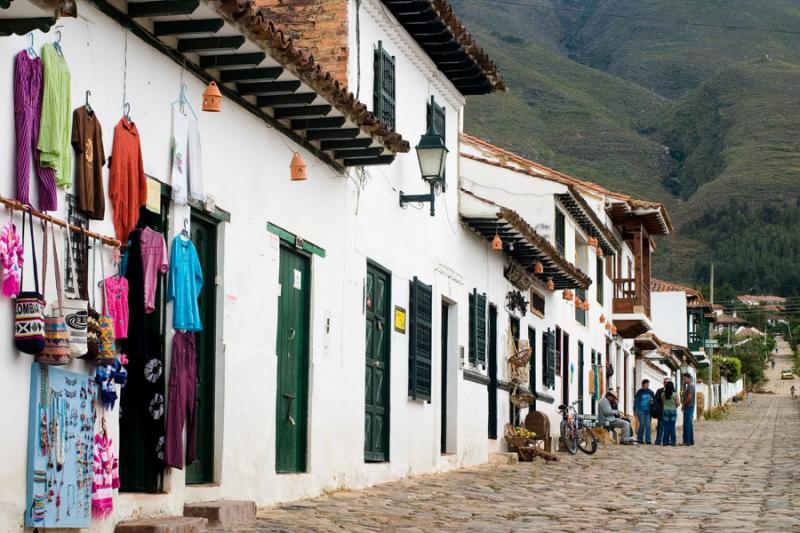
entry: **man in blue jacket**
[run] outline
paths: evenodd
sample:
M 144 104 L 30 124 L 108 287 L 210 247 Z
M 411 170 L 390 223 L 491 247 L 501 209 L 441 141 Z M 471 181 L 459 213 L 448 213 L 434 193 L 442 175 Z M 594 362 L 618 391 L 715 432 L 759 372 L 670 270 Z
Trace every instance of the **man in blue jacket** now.
M 637 440 L 639 444 L 651 444 L 651 408 L 655 397 L 653 391 L 649 389 L 649 379 L 643 379 L 641 388 L 635 393 L 634 406 L 636 415 L 638 422 Z

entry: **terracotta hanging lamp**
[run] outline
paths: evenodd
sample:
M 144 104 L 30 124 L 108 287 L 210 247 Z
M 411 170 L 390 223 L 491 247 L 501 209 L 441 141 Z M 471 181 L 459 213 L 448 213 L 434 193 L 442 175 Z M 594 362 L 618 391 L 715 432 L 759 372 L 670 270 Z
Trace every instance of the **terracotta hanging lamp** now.
M 555 286 L 554 282 L 552 278 L 549 278 L 547 279 L 546 288 L 551 291 L 555 290 Z
M 617 328 L 616 326 L 612 326 L 611 331 L 612 335 L 617 335 Z
M 604 255 L 603 249 L 599 246 L 596 249 L 596 256 L 602 258 Z
M 203 94 L 202 106 L 202 110 L 206 112 L 221 112 L 221 103 L 222 95 L 216 83 L 212 80 Z
M 575 298 L 575 303 L 576 309 L 582 309 L 583 302 L 582 301 L 579 296 Z
M 544 267 L 542 263 L 540 262 L 536 262 L 534 268 L 534 273 L 537 274 L 543 274 L 544 272 Z
M 611 331 L 612 326 L 611 326 L 610 322 L 607 322 L 605 326 L 605 328 L 607 331 Z
M 572 301 L 574 298 L 572 291 L 568 289 L 567 289 L 565 290 L 564 290 L 562 295 L 563 299 L 568 301 Z
M 491 242 L 492 248 L 492 250 L 497 251 L 502 251 L 503 249 L 503 242 L 499 235 L 496 233 L 494 237 Z
M 590 304 L 588 300 L 584 300 L 583 303 L 582 309 L 585 311 L 589 311 L 590 307 Z
M 606 319 L 605 315 L 603 314 L 601 314 L 599 318 L 599 322 L 602 324 L 603 323 L 605 323 Z
M 293 181 L 302 181 L 308 179 L 307 173 L 307 169 L 306 164 L 302 156 L 299 152 L 294 152 L 290 165 L 291 179 Z

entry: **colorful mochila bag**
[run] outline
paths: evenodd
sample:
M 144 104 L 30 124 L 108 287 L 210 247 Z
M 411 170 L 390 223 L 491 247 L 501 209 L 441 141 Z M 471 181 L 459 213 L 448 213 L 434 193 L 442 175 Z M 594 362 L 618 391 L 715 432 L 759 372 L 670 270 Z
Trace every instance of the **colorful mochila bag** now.
M 54 229 L 51 222 L 51 232 L 54 263 L 54 271 L 56 282 L 58 306 L 53 306 L 53 314 L 44 316 L 45 348 L 35 357 L 38 363 L 46 365 L 64 365 L 70 361 L 70 334 L 64 317 L 61 312 L 63 305 L 61 274 L 58 258 L 56 241 Z M 47 261 L 48 255 L 46 250 L 47 242 L 47 229 L 45 223 L 43 232 L 45 250 L 43 256 L 43 288 L 46 294 Z
M 87 293 L 89 301 L 87 308 L 87 352 L 82 358 L 88 361 L 94 361 L 98 355 L 101 332 L 100 334 L 99 315 L 95 308 L 95 296 L 96 284 L 95 280 L 96 252 L 97 243 L 93 242 L 91 247 L 92 249 L 92 274 Z
M 27 211 L 30 230 L 30 248 L 33 261 L 33 267 L 35 291 L 24 291 L 24 265 L 21 274 L 21 289 L 15 300 L 15 333 L 14 338 L 16 348 L 22 352 L 35 355 L 41 352 L 45 347 L 44 332 L 44 320 L 43 316 L 44 300 L 39 290 L 38 274 L 31 208 L 27 207 Z M 25 248 L 25 227 L 26 223 L 25 212 L 23 212 L 23 225 L 22 229 L 23 239 L 23 248 Z
M 105 365 L 112 364 L 116 357 L 115 339 L 114 332 L 114 323 L 113 319 L 107 312 L 106 292 L 104 286 L 102 291 L 103 299 L 103 314 L 97 317 L 98 330 L 97 357 L 95 363 Z M 102 252 L 100 256 L 101 273 L 103 280 L 105 280 L 104 263 Z M 102 246 L 102 243 L 95 243 L 96 246 Z
M 71 230 L 67 227 L 66 232 L 67 247 L 66 262 L 66 270 L 70 273 L 73 284 L 72 288 L 65 292 L 63 300 L 59 300 L 58 304 L 54 304 L 54 309 L 64 316 L 70 336 L 70 357 L 84 357 L 87 353 L 87 335 L 88 301 L 79 297 L 79 283 L 74 267 L 74 261 L 72 257 L 72 244 L 70 236 Z

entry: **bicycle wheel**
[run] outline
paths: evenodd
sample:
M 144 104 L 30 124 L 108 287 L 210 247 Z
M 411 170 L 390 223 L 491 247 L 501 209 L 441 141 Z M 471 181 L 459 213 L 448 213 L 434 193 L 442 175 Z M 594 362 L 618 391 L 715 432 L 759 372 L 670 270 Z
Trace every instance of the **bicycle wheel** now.
M 560 427 L 560 439 L 565 448 L 568 450 L 571 455 L 577 454 L 578 448 L 577 439 L 574 437 L 572 429 L 570 425 L 566 420 L 562 420 Z
M 598 444 L 597 439 L 593 432 L 585 424 L 581 423 L 578 428 L 577 433 L 578 433 L 577 446 L 582 452 L 589 455 L 594 454 L 597 450 L 597 446 Z

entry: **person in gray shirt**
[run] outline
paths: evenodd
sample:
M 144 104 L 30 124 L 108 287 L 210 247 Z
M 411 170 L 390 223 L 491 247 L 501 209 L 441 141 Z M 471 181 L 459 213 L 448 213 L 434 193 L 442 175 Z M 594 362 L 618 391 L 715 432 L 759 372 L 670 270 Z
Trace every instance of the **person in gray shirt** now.
M 616 403 L 616 396 L 613 392 L 609 390 L 603 399 L 598 403 L 598 422 L 600 426 L 610 429 L 618 429 L 622 430 L 622 435 L 621 444 L 632 444 L 634 440 L 632 436 L 632 432 L 630 424 L 627 420 L 621 419 L 619 411 L 612 406 L 612 398 Z

